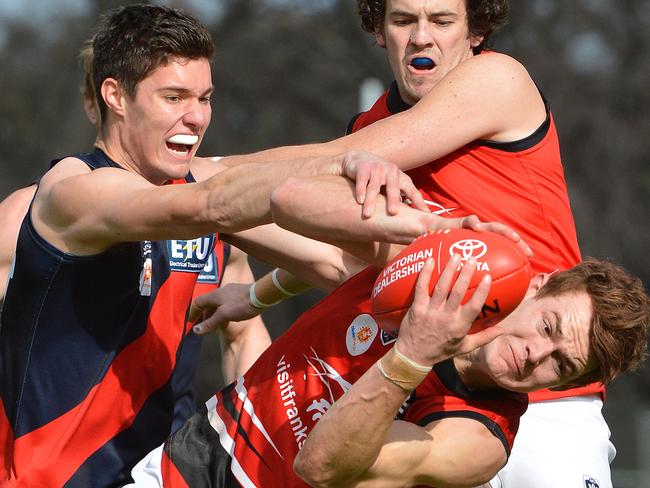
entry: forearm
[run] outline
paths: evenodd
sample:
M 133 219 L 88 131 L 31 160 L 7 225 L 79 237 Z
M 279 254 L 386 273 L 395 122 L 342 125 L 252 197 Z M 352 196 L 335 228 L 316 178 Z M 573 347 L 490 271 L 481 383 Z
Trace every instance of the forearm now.
M 273 272 L 268 274 L 251 284 L 253 279 L 252 275 L 241 283 L 228 283 L 213 291 L 197 297 L 192 304 L 189 317 L 190 322 L 196 322 L 193 327 L 194 333 L 205 334 L 218 330 L 223 334 L 223 340 L 234 348 L 238 347 L 237 342 L 245 341 L 247 329 L 245 321 L 257 316 L 267 308 L 276 304 L 307 289 L 309 285 L 283 271 L 276 268 Z
M 263 164 L 248 164 L 229 168 L 200 183 L 208 192 L 203 219 L 212 223 L 219 232 L 230 233 L 271 222 L 270 199 L 272 191 L 288 178 L 297 175 L 307 178 L 322 175 L 339 176 L 343 175 L 343 157 L 336 156 L 329 158 L 309 158 L 278 162 L 271 167 Z
M 326 291 L 331 291 L 343 282 L 366 266 L 365 262 L 352 256 L 336 246 L 305 237 L 281 228 L 274 224 L 269 224 L 233 234 L 222 234 L 222 238 L 260 260 L 288 271 L 305 282 Z
M 242 164 L 253 163 L 273 163 L 293 159 L 311 157 L 333 156 L 343 151 L 339 149 L 338 144 L 336 140 L 329 143 L 321 143 L 301 145 L 287 146 L 273 148 L 249 154 L 241 155 L 232 155 L 221 158 L 219 162 L 231 167 Z
M 312 485 L 319 486 L 354 486 L 354 482 L 359 482 L 374 475 L 372 468 L 385 444 L 397 412 L 410 393 L 426 376 L 426 372 L 412 371 L 400 364 L 391 349 L 379 362 L 368 370 L 327 412 L 315 426 L 297 457 L 294 465 L 297 473 Z
M 317 240 L 328 242 L 354 241 L 358 242 L 377 241 L 407 244 L 434 226 L 441 218 L 432 214 L 413 209 L 407 205 L 402 205 L 398 215 L 389 215 L 386 208 L 386 201 L 384 195 L 379 195 L 375 212 L 371 218 L 364 218 L 361 213 L 361 206 L 356 202 L 353 184 L 344 180 L 324 177 L 311 179 L 293 178 L 286 181 L 272 194 L 271 201 L 273 219 L 281 227 Z
M 257 308 L 263 309 L 276 304 L 290 297 L 298 295 L 311 288 L 311 285 L 301 280 L 287 271 L 277 268 L 258 279 L 252 286 L 252 290 L 250 293 L 251 304 Z

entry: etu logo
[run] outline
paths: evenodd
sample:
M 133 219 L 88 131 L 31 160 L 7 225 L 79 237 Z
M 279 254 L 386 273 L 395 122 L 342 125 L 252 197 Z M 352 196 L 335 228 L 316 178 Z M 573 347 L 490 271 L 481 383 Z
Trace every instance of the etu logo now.
M 215 254 L 213 251 L 209 256 L 204 267 L 201 272 L 197 280 L 197 283 L 207 283 L 216 284 L 219 282 L 218 269 Z
M 167 241 L 167 246 L 170 268 L 175 271 L 192 272 L 198 273 L 202 271 L 206 263 L 208 257 L 214 248 L 215 237 L 213 233 L 212 235 L 195 239 L 187 240 L 171 240 Z

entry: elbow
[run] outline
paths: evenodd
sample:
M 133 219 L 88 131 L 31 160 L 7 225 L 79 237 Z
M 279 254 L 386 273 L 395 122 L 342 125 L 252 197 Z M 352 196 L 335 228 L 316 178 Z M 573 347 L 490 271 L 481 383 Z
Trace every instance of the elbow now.
M 327 473 L 325 466 L 312 456 L 306 454 L 304 450 L 300 450 L 294 461 L 293 468 L 297 476 L 310 486 L 316 488 L 328 488 L 334 486 L 331 482 L 331 478 Z
M 290 177 L 272 191 L 270 198 L 270 206 L 272 218 L 275 223 L 282 227 L 290 225 L 291 221 L 290 216 L 295 216 L 299 210 L 297 204 L 303 197 L 303 191 L 301 179 Z

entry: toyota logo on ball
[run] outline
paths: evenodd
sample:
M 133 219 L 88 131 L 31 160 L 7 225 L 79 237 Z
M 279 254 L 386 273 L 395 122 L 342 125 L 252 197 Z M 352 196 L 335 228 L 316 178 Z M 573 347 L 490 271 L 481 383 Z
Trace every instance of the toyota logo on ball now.
M 450 246 L 450 255 L 459 254 L 464 262 L 473 257 L 478 260 L 486 254 L 488 249 L 486 244 L 480 240 L 472 239 L 465 239 L 457 242 Z

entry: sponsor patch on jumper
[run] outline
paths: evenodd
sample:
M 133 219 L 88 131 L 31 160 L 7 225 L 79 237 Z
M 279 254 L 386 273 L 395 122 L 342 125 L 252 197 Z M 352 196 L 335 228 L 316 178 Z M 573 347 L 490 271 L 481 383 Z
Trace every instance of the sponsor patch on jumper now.
M 353 356 L 358 356 L 368 351 L 379 330 L 376 322 L 369 314 L 362 314 L 355 318 L 348 328 L 346 335 L 346 344 L 348 352 Z
M 208 256 L 205 265 L 201 271 L 197 280 L 198 283 L 204 283 L 215 284 L 219 282 L 218 268 L 214 251 Z
M 196 273 L 201 273 L 205 266 L 207 261 L 213 250 L 215 241 L 215 234 L 195 239 L 187 240 L 167 240 L 167 246 L 170 269 L 173 271 Z
M 396 337 L 383 330 L 381 330 L 380 335 L 381 344 L 385 346 L 392 343 L 396 341 Z

